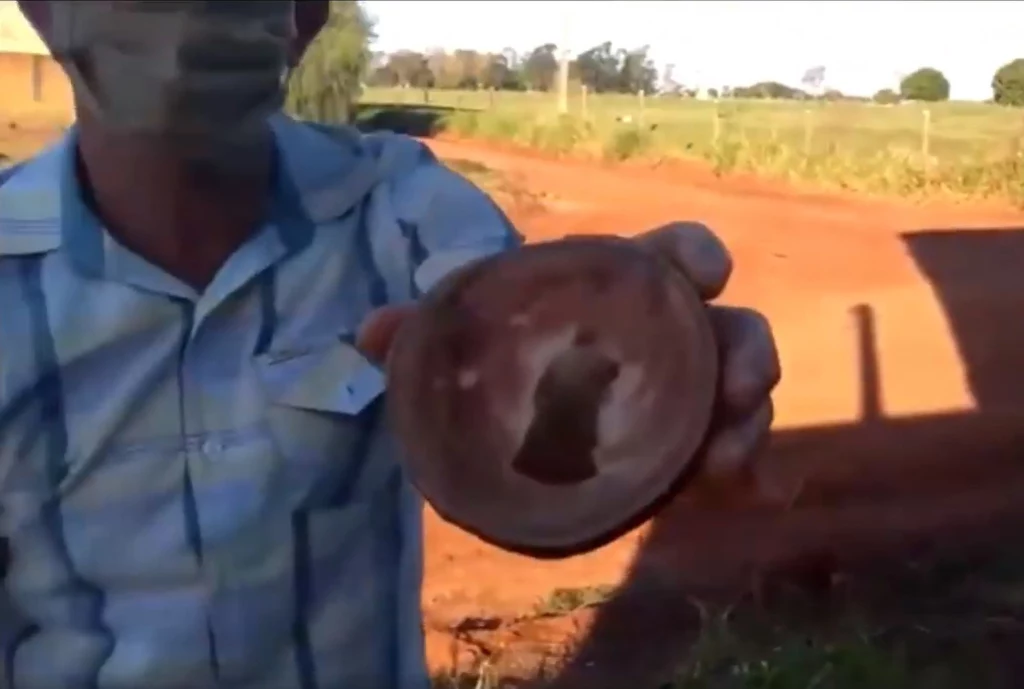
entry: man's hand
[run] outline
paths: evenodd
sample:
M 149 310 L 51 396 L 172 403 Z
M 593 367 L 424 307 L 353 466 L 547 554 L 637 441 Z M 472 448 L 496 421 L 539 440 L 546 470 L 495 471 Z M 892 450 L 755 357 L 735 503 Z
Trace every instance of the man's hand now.
M 770 394 L 780 380 L 781 370 L 773 335 L 767 319 L 757 311 L 739 307 L 709 306 L 709 316 L 715 332 L 721 359 L 719 402 L 704 460 L 704 473 L 711 478 L 729 478 L 744 473 L 767 439 L 773 418 L 773 407 Z M 637 237 L 637 241 L 666 258 L 687 277 L 705 301 L 712 300 L 722 293 L 732 273 L 732 259 L 724 245 L 708 227 L 698 223 L 678 222 L 658 228 Z
M 718 342 L 722 368 L 718 408 L 704 460 L 704 472 L 710 478 L 725 479 L 745 473 L 767 438 L 773 418 L 773 409 L 770 394 L 780 379 L 780 365 L 771 329 L 766 319 L 758 312 L 744 308 L 709 305 L 709 314 Z M 732 271 L 732 260 L 725 246 L 707 227 L 697 223 L 673 223 L 638 236 L 636 241 L 667 259 L 690 280 L 704 300 L 713 300 L 723 291 Z M 373 312 L 359 329 L 357 345 L 363 353 L 374 361 L 383 363 L 399 325 L 415 305 L 384 307 Z

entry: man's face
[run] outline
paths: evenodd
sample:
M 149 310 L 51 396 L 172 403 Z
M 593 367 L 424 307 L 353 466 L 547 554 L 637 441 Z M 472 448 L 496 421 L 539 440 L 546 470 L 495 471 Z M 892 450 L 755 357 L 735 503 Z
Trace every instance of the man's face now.
M 226 0 L 20 0 L 21 7 L 70 77 L 78 105 L 110 128 L 130 130 L 137 133 L 191 137 L 232 136 L 279 108 L 283 97 L 283 77 L 289 67 L 294 66 L 327 18 L 327 0 L 261 0 L 257 2 Z
M 290 49 L 291 56 L 294 63 L 298 62 L 305 50 L 326 23 L 329 12 L 329 0 L 292 0 L 292 9 L 294 36 Z M 226 11 L 237 12 L 240 6 L 256 4 L 239 0 L 211 0 L 207 2 L 183 0 L 88 0 L 89 4 L 99 7 L 103 7 L 115 17 L 118 9 L 125 10 L 137 5 L 144 5 L 159 9 L 172 9 L 176 6 L 199 5 L 207 5 L 214 9 L 220 6 Z M 49 34 L 51 25 L 51 6 L 63 0 L 17 0 L 21 11 L 45 40 Z

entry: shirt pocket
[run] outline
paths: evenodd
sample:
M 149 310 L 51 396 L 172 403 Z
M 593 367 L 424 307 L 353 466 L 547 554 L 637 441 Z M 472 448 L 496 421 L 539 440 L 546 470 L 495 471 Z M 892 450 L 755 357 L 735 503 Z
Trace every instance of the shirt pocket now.
M 273 351 L 257 356 L 257 366 L 262 384 L 272 403 L 276 405 L 311 411 L 352 416 L 357 415 L 385 391 L 385 377 L 383 371 L 368 360 L 352 345 L 339 339 L 280 351 Z
M 356 501 L 373 499 L 393 472 L 396 460 L 385 435 L 382 403 L 386 386 L 384 373 L 351 345 L 339 339 L 284 351 L 269 352 L 255 358 L 259 381 L 267 400 L 264 422 L 279 455 L 283 487 L 296 498 L 295 509 L 320 509 L 340 507 Z

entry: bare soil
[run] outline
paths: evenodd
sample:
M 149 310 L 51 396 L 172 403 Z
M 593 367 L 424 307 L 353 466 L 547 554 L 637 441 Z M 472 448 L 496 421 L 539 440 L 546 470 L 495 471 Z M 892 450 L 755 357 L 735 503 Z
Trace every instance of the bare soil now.
M 429 146 L 457 169 L 488 172 L 483 182 L 532 242 L 572 234 L 630 234 L 676 220 L 700 220 L 715 229 L 735 256 L 735 274 L 722 302 L 758 308 L 774 323 L 785 377 L 777 392 L 774 435 L 759 477 L 760 489 L 722 495 L 696 488 L 685 493 L 653 522 L 598 552 L 560 562 L 538 562 L 498 551 L 428 515 L 425 608 L 431 662 L 439 668 L 502 655 L 514 669 L 577 643 L 592 673 L 584 686 L 641 686 L 670 664 L 683 662 L 699 630 L 693 599 L 732 600 L 745 593 L 759 599 L 780 579 L 827 591 L 854 575 L 873 591 L 909 566 L 935 571 L 946 558 L 963 558 L 980 547 L 1010 547 L 1005 528 L 1024 515 L 1024 326 L 1024 214 L 1009 208 L 911 204 L 804 193 L 751 179 L 718 179 L 701 169 L 646 170 L 564 161 L 468 142 L 433 140 Z M 536 618 L 536 605 L 558 589 L 588 590 L 618 585 L 618 593 L 596 613 L 585 606 L 569 615 Z

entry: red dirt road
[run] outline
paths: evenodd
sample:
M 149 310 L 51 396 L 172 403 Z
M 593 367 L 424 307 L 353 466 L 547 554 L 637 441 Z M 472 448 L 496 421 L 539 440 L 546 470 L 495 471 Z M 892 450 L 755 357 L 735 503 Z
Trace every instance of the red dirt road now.
M 515 616 L 555 588 L 631 582 L 632 586 L 683 592 L 742 580 L 809 552 L 842 558 L 924 535 L 954 541 L 952 534 L 1024 510 L 1024 249 L 1024 214 L 999 208 L 917 207 L 890 202 L 802 195 L 754 182 L 733 183 L 706 175 L 619 169 L 540 159 L 459 142 L 429 142 L 439 157 L 480 163 L 544 197 L 544 209 L 506 208 L 521 230 L 532 240 L 574 233 L 631 233 L 674 220 L 698 220 L 713 227 L 732 250 L 736 270 L 723 302 L 755 307 L 768 315 L 776 331 L 785 377 L 777 392 L 774 436 L 761 479 L 774 504 L 746 497 L 684 496 L 653 524 L 598 552 L 561 562 L 542 563 L 497 551 L 429 516 L 424 604 L 429 629 L 442 629 L 468 616 Z

